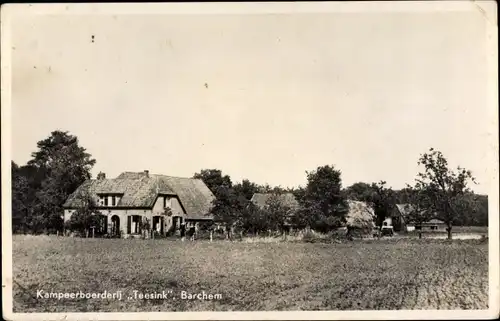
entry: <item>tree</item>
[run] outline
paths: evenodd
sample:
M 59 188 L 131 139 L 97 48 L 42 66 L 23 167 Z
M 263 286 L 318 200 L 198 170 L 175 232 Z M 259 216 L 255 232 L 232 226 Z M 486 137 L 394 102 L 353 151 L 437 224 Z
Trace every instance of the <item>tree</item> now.
M 263 185 L 259 185 L 258 188 L 258 193 L 262 193 L 264 194 L 271 193 L 273 189 L 268 183 L 267 183 Z
M 213 204 L 212 212 L 216 220 L 224 223 L 226 227 L 227 238 L 231 238 L 233 228 L 244 225 L 243 221 L 249 201 L 253 194 L 257 189 L 257 185 L 247 180 L 243 180 L 241 184 L 237 184 L 233 185 L 232 181 L 228 175 L 223 175 L 221 170 L 215 169 L 203 169 L 199 173 L 195 173 L 193 177 L 202 180 L 212 192 L 215 197 Z
M 216 197 L 213 202 L 213 206 L 212 211 L 216 220 L 224 223 L 226 227 L 227 237 L 230 238 L 232 237 L 231 232 L 234 227 L 238 225 L 238 223 L 242 216 L 242 214 L 248 202 L 244 196 L 235 193 L 234 189 L 226 186 L 221 186 L 217 188 L 215 193 Z
M 488 226 L 488 195 L 481 195 L 473 194 L 469 193 L 469 198 L 470 196 L 475 204 L 474 209 L 471 213 L 472 214 L 468 221 L 462 225 L 477 226 Z
M 232 181 L 228 175 L 222 175 L 222 171 L 217 169 L 203 169 L 198 173 L 194 174 L 193 178 L 202 180 L 217 198 L 218 189 L 223 188 L 232 188 Z
M 27 231 L 29 224 L 29 208 L 27 199 L 29 187 L 28 181 L 25 177 L 20 174 L 18 165 L 12 161 L 11 165 L 12 187 L 12 229 L 13 233 L 21 232 L 25 233 Z
M 287 205 L 283 203 L 279 193 L 275 192 L 270 196 L 266 202 L 264 211 L 265 210 L 267 218 L 268 224 L 268 229 L 281 232 L 285 231 L 286 223 L 287 225 L 288 219 L 292 213 L 292 209 Z
M 99 210 L 96 202 L 90 193 L 86 190 L 81 192 L 78 198 L 79 205 L 77 209 L 72 214 L 69 220 L 65 225 L 66 229 L 84 234 L 87 238 L 92 227 L 98 227 L 102 225 L 102 215 Z
M 13 162 L 11 163 L 12 183 L 12 206 L 13 232 L 31 232 L 43 229 L 44 227 L 44 221 L 33 215 L 33 209 L 36 203 L 36 192 L 41 189 L 42 184 L 47 175 L 45 169 L 39 169 L 29 165 L 19 166 Z
M 340 226 L 345 223 L 345 219 L 348 209 L 345 199 L 341 193 L 341 172 L 332 166 L 321 166 L 311 172 L 306 172 L 308 182 L 304 192 L 302 203 L 303 209 L 298 212 L 294 221 L 299 224 L 306 224 L 314 229 L 322 231 L 327 231 Z
M 404 196 L 407 201 L 404 206 L 406 206 L 405 211 L 407 214 L 406 220 L 412 223 L 416 226 L 422 226 L 422 224 L 428 221 L 432 217 L 432 213 L 433 212 L 429 211 L 430 206 L 429 201 L 430 200 L 425 190 L 421 190 L 408 186 L 404 191 Z M 419 232 L 419 238 L 423 237 L 422 236 L 421 232 Z
M 459 220 L 461 215 L 473 206 L 470 201 L 465 198 L 464 195 L 471 192 L 468 186 L 469 182 L 475 183 L 475 179 L 470 171 L 458 166 L 456 171 L 450 170 L 446 159 L 441 152 L 430 148 L 428 152 L 419 157 L 418 165 L 425 167 L 423 171 L 417 174 L 415 189 L 419 190 L 420 194 L 425 197 L 425 202 L 435 217 L 445 222 L 447 226 L 448 239 L 452 239 L 452 226 Z
M 302 204 L 304 200 L 305 196 L 305 188 L 301 186 L 298 187 L 290 189 L 290 191 L 294 196 L 299 204 Z
M 255 183 L 252 182 L 247 179 L 243 179 L 241 183 L 234 184 L 233 188 L 236 194 L 241 195 L 246 198 L 249 202 L 250 201 L 254 194 L 258 192 L 259 192 L 259 186 Z
M 43 226 L 45 230 L 60 230 L 62 227 L 62 218 L 63 211 L 62 206 L 68 197 L 78 186 L 91 177 L 90 172 L 95 162 L 83 147 L 79 146 L 77 137 L 62 131 L 53 131 L 49 137 L 37 143 L 38 150 L 32 154 L 32 159 L 27 163 L 34 171 L 44 173 L 44 177 L 41 183 L 35 194 L 35 200 L 33 201 L 34 219 L 35 223 L 33 227 L 37 231 Z
M 358 182 L 356 183 L 355 183 L 343 190 L 343 193 L 346 198 L 352 200 L 367 202 L 372 202 L 374 198 L 374 193 L 373 184 L 370 184 L 362 182 Z
M 237 226 L 240 230 L 248 233 L 249 232 L 255 235 L 256 234 L 268 230 L 269 228 L 268 214 L 265 210 L 258 207 L 252 203 L 249 203 L 242 211 L 240 218 L 237 222 Z
M 372 187 L 374 191 L 374 195 L 372 201 L 374 210 L 376 217 L 376 225 L 381 227 L 385 218 L 389 216 L 394 206 L 394 193 L 390 187 L 386 187 L 386 181 L 381 181 L 377 183 L 372 183 Z

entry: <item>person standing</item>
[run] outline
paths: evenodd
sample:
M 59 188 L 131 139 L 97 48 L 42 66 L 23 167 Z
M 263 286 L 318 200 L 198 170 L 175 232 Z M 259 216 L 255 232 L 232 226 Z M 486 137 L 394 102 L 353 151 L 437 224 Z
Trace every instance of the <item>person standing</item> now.
M 182 223 L 181 224 L 181 229 L 180 227 L 181 236 L 181 240 L 184 241 L 185 237 L 186 227 L 184 222 Z

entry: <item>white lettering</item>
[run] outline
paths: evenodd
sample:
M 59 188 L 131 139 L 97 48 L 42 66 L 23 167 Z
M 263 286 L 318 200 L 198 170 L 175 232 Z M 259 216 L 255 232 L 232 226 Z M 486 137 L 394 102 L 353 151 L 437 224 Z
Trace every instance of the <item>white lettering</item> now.
M 222 295 L 220 294 L 213 294 L 202 291 L 198 293 L 189 293 L 185 291 L 181 291 L 181 299 L 194 300 L 218 300 L 222 299 Z

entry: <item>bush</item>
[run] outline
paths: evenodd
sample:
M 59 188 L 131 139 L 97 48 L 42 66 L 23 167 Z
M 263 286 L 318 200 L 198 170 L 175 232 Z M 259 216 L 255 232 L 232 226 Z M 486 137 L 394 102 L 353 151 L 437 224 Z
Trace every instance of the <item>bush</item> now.
M 157 231 L 153 231 L 152 234 L 152 238 L 157 239 L 161 239 L 166 238 L 166 235 L 164 235 L 161 233 Z
M 318 240 L 317 236 L 315 234 L 312 230 L 309 230 L 305 232 L 302 237 L 302 241 L 308 243 L 316 243 Z
M 213 230 L 215 226 L 214 225 L 213 221 L 203 221 L 198 223 L 198 228 L 201 233 L 201 231 L 205 232 L 208 231 Z

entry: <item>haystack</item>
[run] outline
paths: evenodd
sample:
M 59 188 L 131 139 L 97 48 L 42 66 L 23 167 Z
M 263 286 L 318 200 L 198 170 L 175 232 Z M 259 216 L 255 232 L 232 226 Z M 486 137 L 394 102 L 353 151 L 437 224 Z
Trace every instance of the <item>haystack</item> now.
M 361 201 L 347 200 L 349 206 L 349 210 L 346 217 L 346 228 L 366 231 L 366 233 L 370 233 L 375 225 L 375 214 L 373 209 L 366 203 Z

